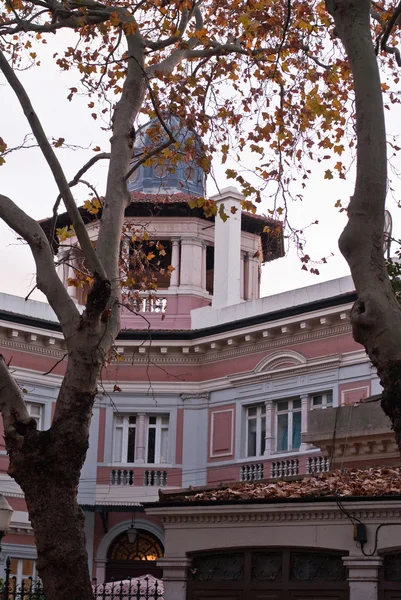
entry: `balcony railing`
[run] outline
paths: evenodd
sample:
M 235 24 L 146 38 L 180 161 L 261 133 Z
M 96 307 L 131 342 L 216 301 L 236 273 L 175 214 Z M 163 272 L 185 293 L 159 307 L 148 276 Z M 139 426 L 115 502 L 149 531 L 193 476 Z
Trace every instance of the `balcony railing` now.
M 286 460 L 276 461 L 271 463 L 271 477 L 273 478 L 297 475 L 299 474 L 299 459 L 288 459 Z
M 110 473 L 110 485 L 134 485 L 134 471 L 126 469 L 113 469 Z
M 263 479 L 264 475 L 264 467 L 263 463 L 257 463 L 255 464 L 245 465 L 241 467 L 240 472 L 240 481 L 255 481 Z
M 129 306 L 133 311 L 147 313 L 162 313 L 166 312 L 167 306 L 167 298 L 163 297 L 153 297 L 146 296 L 144 297 L 134 298 L 129 301 Z
M 311 474 L 315 473 L 317 474 L 327 472 L 330 470 L 330 460 L 328 457 L 318 456 L 313 457 L 308 457 L 306 465 L 306 473 Z
M 143 486 L 152 486 L 163 487 L 167 485 L 167 471 L 163 470 L 164 471 L 158 470 L 146 470 L 144 473 L 144 477 Z

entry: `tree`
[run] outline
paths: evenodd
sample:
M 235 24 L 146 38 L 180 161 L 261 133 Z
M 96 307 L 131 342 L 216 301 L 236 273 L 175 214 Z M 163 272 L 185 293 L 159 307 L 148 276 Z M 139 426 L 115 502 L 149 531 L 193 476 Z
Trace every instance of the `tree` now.
M 0 360 L 0 404 L 10 462 L 9 471 L 25 493 L 38 551 L 38 569 L 48 598 L 86 600 L 92 598 L 83 530 L 83 515 L 76 501 L 78 481 L 88 445 L 89 426 L 99 375 L 118 334 L 121 301 L 120 243 L 123 232 L 124 211 L 130 201 L 126 183 L 131 172 L 146 160 L 174 161 L 179 152 L 190 156 L 209 172 L 213 153 L 220 153 L 223 163 L 247 148 L 261 161 L 254 169 L 260 185 L 232 167 L 225 173 L 240 184 L 246 197 L 244 208 L 252 209 L 264 190 L 272 199 L 271 215 L 286 213 L 293 183 L 308 181 L 311 160 L 336 160 L 335 168 L 326 170 L 326 178 L 344 177 L 345 166 L 340 161 L 355 82 L 358 159 L 357 187 L 349 209 L 350 221 L 341 239 L 341 249 L 349 262 L 359 297 L 352 313 L 355 338 L 365 346 L 384 384 L 383 406 L 391 418 L 401 447 L 401 422 L 398 406 L 401 367 L 398 344 L 401 313 L 389 286 L 381 251 L 383 215 L 386 186 L 386 144 L 383 117 L 383 103 L 369 17 L 372 6 L 368 0 L 327 0 L 327 12 L 323 2 L 262 0 L 237 0 L 233 3 L 186 0 L 129 3 L 124 0 L 82 0 L 63 2 L 48 0 L 5 0 L 0 15 L 0 69 L 16 96 L 59 190 L 54 215 L 63 201 L 92 281 L 84 312 L 81 316 L 56 274 L 54 248 L 64 241 L 53 230 L 47 237 L 42 228 L 7 196 L 0 195 L 0 217 L 29 244 L 37 268 L 37 284 L 59 318 L 69 357 L 51 428 L 40 433 L 26 411 L 22 393 L 4 362 Z M 77 71 L 77 86 L 70 89 L 70 102 L 80 86 L 88 93 L 90 117 L 109 116 L 112 133 L 109 154 L 97 153 L 69 183 L 55 150 L 65 141 L 48 139 L 17 73 L 17 67 L 39 66 L 39 53 L 45 51 L 46 37 L 65 29 L 71 30 L 72 42 L 56 54 L 59 69 Z M 71 189 L 99 159 L 109 160 L 107 184 L 101 207 L 96 248 L 90 240 Z M 379 47 L 399 62 L 398 50 L 388 42 L 400 11 L 385 1 L 375 8 L 374 33 L 380 34 Z M 190 147 L 181 148 L 163 115 L 171 112 L 207 139 L 203 154 L 195 157 Z M 135 123 L 141 112 L 159 117 L 161 125 L 146 156 L 134 157 Z M 331 43 L 332 20 L 350 60 L 341 55 L 336 37 L 329 65 L 322 59 Z M 0 140 L 4 159 L 8 150 L 6 140 Z M 310 258 L 303 255 L 305 269 Z
M 347 53 L 354 81 L 357 146 L 357 166 L 355 190 L 348 208 L 349 220 L 339 240 L 340 249 L 350 267 L 358 298 L 352 309 L 351 316 L 354 339 L 363 345 L 377 371 L 383 386 L 382 407 L 391 420 L 398 446 L 401 452 L 401 310 L 388 277 L 383 251 L 384 210 L 387 191 L 387 145 L 382 94 L 378 64 L 371 36 L 371 17 L 372 3 L 367 0 L 326 0 L 327 9 L 334 19 L 336 31 Z M 401 59 L 398 49 L 393 46 L 387 47 L 388 38 L 401 15 L 401 2 L 390 16 L 381 41 L 382 47 L 395 55 L 397 64 L 401 67 Z

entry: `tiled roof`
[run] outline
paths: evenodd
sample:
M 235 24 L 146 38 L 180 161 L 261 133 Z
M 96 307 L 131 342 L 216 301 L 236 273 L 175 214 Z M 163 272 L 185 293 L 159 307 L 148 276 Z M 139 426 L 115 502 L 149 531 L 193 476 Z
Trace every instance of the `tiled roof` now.
M 401 496 L 401 468 L 396 468 L 381 467 L 364 470 L 351 469 L 343 470 L 337 470 L 319 475 L 275 480 L 235 483 L 212 489 L 204 488 L 192 489 L 176 493 L 160 491 L 160 501 L 164 503 L 181 503 L 185 504 L 218 501 L 236 501 L 300 499 L 333 498 L 395 496 Z

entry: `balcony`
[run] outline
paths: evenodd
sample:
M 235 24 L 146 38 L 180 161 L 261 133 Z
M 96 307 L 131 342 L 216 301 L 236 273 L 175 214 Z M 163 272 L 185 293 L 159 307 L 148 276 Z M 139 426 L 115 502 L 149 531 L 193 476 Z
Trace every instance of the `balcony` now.
M 110 472 L 110 486 L 131 486 L 135 483 L 138 485 L 149 486 L 163 487 L 167 486 L 168 476 L 168 472 L 165 470 L 141 470 L 139 474 L 138 482 L 135 482 L 135 471 L 131 469 L 112 469 Z
M 399 455 L 390 421 L 381 409 L 380 402 L 381 396 L 377 395 L 366 399 L 355 405 L 344 406 L 310 411 L 308 415 L 308 432 L 302 435 L 302 442 L 311 444 L 320 449 L 324 457 L 331 459 L 330 469 L 339 468 L 345 465 L 366 467 L 378 465 L 399 463 Z M 319 468 L 326 466 L 322 464 Z M 310 468 L 314 467 L 311 463 Z

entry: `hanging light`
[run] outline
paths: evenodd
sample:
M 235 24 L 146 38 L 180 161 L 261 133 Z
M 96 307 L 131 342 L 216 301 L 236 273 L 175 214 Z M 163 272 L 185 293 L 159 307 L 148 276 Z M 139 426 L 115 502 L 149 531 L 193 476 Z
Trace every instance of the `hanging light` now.
M 130 544 L 134 544 L 136 540 L 138 533 L 134 523 L 135 516 L 134 512 L 132 516 L 132 521 L 130 526 L 128 530 L 127 529 L 127 534 L 128 540 Z

